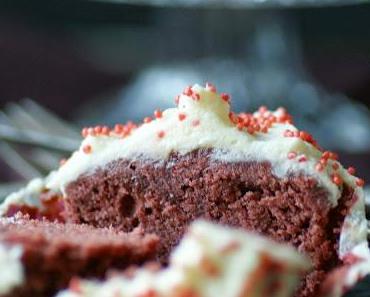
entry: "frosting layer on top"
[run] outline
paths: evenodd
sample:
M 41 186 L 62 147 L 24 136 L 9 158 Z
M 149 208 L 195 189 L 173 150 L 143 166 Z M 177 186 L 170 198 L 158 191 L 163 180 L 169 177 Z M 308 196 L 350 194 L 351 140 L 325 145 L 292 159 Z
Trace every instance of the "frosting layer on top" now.
M 197 149 L 213 148 L 212 159 L 228 162 L 249 161 L 269 161 L 272 165 L 274 174 L 281 177 L 291 174 L 304 174 L 315 177 L 321 186 L 327 190 L 330 202 L 335 206 L 341 195 L 341 190 L 343 182 L 357 189 L 363 181 L 353 176 L 337 162 L 335 153 L 321 151 L 311 135 L 306 132 L 298 130 L 291 122 L 291 118 L 283 108 L 272 112 L 263 107 L 253 114 L 235 114 L 231 112 L 229 96 L 225 94 L 218 94 L 214 86 L 207 84 L 206 88 L 196 85 L 187 88 L 177 99 L 177 107 L 155 112 L 155 119 L 145 118 L 143 125 L 137 126 L 131 123 L 125 126 L 117 125 L 114 130 L 99 126 L 84 130 L 85 137 L 79 150 L 74 153 L 71 157 L 50 179 L 46 187 L 63 191 L 68 184 L 77 179 L 80 175 L 93 173 L 96 168 L 101 167 L 114 160 L 122 158 L 156 160 L 166 159 L 173 152 L 185 154 Z

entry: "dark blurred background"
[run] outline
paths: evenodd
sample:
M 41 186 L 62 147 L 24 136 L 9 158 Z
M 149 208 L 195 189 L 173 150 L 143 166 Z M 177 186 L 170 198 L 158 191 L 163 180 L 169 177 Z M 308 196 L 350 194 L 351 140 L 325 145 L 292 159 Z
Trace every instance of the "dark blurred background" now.
M 57 165 L 57 160 L 66 155 L 78 144 L 78 131 L 81 126 L 97 122 L 110 124 L 118 121 L 123 122 L 131 118 L 136 120 L 152 112 L 152 108 L 171 106 L 174 95 L 190 84 L 212 81 L 223 91 L 231 93 L 236 110 L 251 109 L 263 104 L 273 108 L 284 104 L 296 117 L 298 126 L 311 131 L 326 147 L 341 152 L 343 164 L 358 166 L 359 175 L 370 178 L 370 116 L 368 110 L 370 106 L 370 5 L 361 3 L 320 6 L 320 2 L 299 5 L 257 5 L 253 7 L 216 7 L 205 4 L 200 7 L 133 5 L 95 1 L 14 1 L 0 1 L 0 137 L 5 140 L 0 146 L 1 163 L 0 180 L 4 186 L 12 185 L 4 182 L 20 181 L 40 175 Z M 47 147 L 44 137 L 55 135 L 56 147 Z M 69 122 L 68 130 L 57 127 L 64 122 L 53 118 L 53 114 Z M 64 148 L 58 150 L 59 142 L 67 138 L 71 140 Z M 26 134 L 28 145 L 19 145 L 19 137 Z

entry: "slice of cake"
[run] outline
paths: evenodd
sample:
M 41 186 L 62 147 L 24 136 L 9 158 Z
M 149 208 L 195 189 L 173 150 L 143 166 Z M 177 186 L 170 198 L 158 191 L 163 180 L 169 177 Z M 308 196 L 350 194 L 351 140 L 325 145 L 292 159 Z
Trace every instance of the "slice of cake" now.
M 13 297 L 23 296 L 28 297 L 49 297 L 59 290 L 67 286 L 73 276 L 90 277 L 103 277 L 108 269 L 113 268 L 122 269 L 134 264 L 139 264 L 153 258 L 158 241 L 156 236 L 148 235 L 143 237 L 139 234 L 124 234 L 111 229 L 98 229 L 85 225 L 63 224 L 41 220 L 31 220 L 26 217 L 17 215 L 12 218 L 4 218 L 0 220 L 0 296 Z
M 105 282 L 87 281 L 72 281 L 69 290 L 59 294 L 58 297 L 139 297 L 213 297 L 217 296 L 228 297 L 290 297 L 298 283 L 300 275 L 309 268 L 309 262 L 293 249 L 252 234 L 219 226 L 201 221 L 192 224 L 189 231 L 171 256 L 169 267 L 159 272 L 144 270 L 138 270 L 132 278 L 117 275 Z
M 354 176 L 354 168 L 345 169 L 339 162 L 335 153 L 321 149 L 311 135 L 304 131 L 299 131 L 292 123 L 291 117 L 282 107 L 275 111 L 270 111 L 263 107 L 253 114 L 244 113 L 236 114 L 230 110 L 230 97 L 226 94 L 217 94 L 215 87 L 209 84 L 204 87 L 197 85 L 186 88 L 182 94 L 176 98 L 176 107 L 164 111 L 156 110 L 153 118 L 145 118 L 143 124 L 116 125 L 113 129 L 103 126 L 85 128 L 82 133 L 85 138 L 80 147 L 62 167 L 46 180 L 46 188 L 53 193 L 63 193 L 66 218 L 76 223 L 85 223 L 98 227 L 112 226 L 127 233 L 139 226 L 146 232 L 157 234 L 161 240 L 158 257 L 165 264 L 168 260 L 168 255 L 179 241 L 187 226 L 195 219 L 202 218 L 228 225 L 253 230 L 281 242 L 289 243 L 309 256 L 313 264 L 313 269 L 303 280 L 297 296 L 316 296 L 319 285 L 328 271 L 340 264 L 342 259 L 356 246 L 366 241 L 366 222 L 364 210 L 363 180 Z

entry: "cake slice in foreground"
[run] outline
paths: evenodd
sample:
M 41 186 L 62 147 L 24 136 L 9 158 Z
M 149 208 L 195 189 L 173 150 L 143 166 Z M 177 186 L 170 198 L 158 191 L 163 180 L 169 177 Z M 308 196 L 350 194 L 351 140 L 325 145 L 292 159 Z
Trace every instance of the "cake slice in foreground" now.
M 71 278 L 75 276 L 88 277 L 103 277 L 109 268 L 123 269 L 133 264 L 137 265 L 153 258 L 158 242 L 158 238 L 152 235 L 142 236 L 138 234 L 124 234 L 111 229 L 98 229 L 85 225 L 79 225 L 54 223 L 41 220 L 31 220 L 26 217 L 18 215 L 12 218 L 4 218 L 0 220 L 0 297 L 49 297 L 59 290 L 67 286 Z
M 105 282 L 89 281 L 73 281 L 69 290 L 59 294 L 58 297 L 188 297 L 290 297 L 297 285 L 300 277 L 309 267 L 308 260 L 292 248 L 243 231 L 230 229 L 203 221 L 196 221 L 191 227 L 171 256 L 169 267 L 158 272 L 141 269 L 137 271 L 132 278 L 116 275 Z

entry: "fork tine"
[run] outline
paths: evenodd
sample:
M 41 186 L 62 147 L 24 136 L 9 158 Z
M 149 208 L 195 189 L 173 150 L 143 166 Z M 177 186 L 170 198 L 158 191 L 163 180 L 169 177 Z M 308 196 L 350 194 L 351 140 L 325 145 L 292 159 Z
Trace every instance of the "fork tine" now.
M 42 149 L 33 148 L 27 155 L 28 159 L 32 160 L 32 163 L 39 167 L 44 171 L 47 172 L 57 167 L 61 158 L 63 157 L 63 154 L 53 151 Z M 8 116 L 8 115 L 3 112 L 0 109 L 0 123 L 9 124 L 11 124 L 11 120 Z M 13 150 L 17 151 L 18 153 L 22 155 L 23 154 L 22 150 L 20 153 L 17 147 L 11 146 Z
M 49 128 L 59 135 L 73 138 L 80 139 L 80 134 L 77 128 L 73 126 L 65 121 L 61 119 L 53 113 L 49 111 L 45 108 L 40 105 L 36 102 L 28 98 L 21 100 L 21 105 L 27 110 L 28 110 L 31 115 L 36 116 L 38 120 L 42 123 L 48 123 Z
M 34 164 L 41 168 L 46 172 L 53 170 L 58 167 L 62 158 L 65 157 L 65 154 L 58 153 L 56 152 L 52 152 L 49 150 L 47 150 L 39 148 L 35 148 L 30 152 L 29 157 L 33 163 Z
M 13 169 L 21 176 L 25 179 L 30 179 L 41 176 L 42 175 L 40 171 L 38 170 L 33 166 L 15 150 L 9 145 L 5 143 L 0 143 L 0 154 L 3 158 L 3 160 L 7 165 Z
M 27 129 L 39 131 L 47 133 L 48 131 L 48 123 L 41 124 L 41 123 L 36 120 L 36 118 L 31 116 L 30 113 L 25 110 L 19 105 L 15 103 L 8 103 L 5 107 L 5 112 L 8 116 L 9 119 L 12 125 L 18 128 L 23 129 Z
M 0 124 L 0 139 L 7 141 L 20 143 L 42 147 L 53 150 L 70 153 L 79 147 L 80 140 L 60 136 L 45 134 L 45 133 L 29 130 L 24 130 L 9 126 L 10 125 Z

